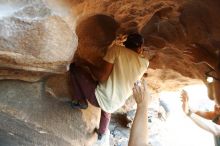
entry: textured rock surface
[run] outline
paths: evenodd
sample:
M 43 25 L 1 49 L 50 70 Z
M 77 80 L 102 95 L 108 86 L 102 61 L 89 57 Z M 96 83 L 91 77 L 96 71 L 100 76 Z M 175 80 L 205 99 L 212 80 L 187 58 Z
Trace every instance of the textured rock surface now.
M 204 74 L 209 68 L 202 63 L 197 64 L 193 63 L 189 57 L 182 54 L 185 50 L 189 51 L 193 48 L 199 48 L 201 51 L 196 55 L 200 60 L 211 59 L 215 61 L 219 61 L 218 55 L 220 47 L 220 24 L 219 20 L 220 8 L 220 4 L 219 0 L 205 0 L 201 1 L 197 0 L 193 1 L 189 0 L 119 0 L 43 0 L 1 0 L 0 5 L 0 79 L 16 79 L 33 82 L 41 79 L 41 82 L 33 83 L 32 84 L 18 81 L 0 81 L 0 141 L 9 144 L 13 145 L 17 142 L 22 145 L 30 145 L 34 144 L 41 145 L 90 145 L 96 137 L 92 134 L 92 130 L 97 126 L 99 117 L 99 110 L 91 106 L 88 110 L 78 111 L 72 111 L 66 101 L 72 97 L 71 82 L 68 75 L 68 65 L 72 60 L 77 47 L 77 55 L 86 59 L 99 66 L 99 60 L 105 53 L 106 49 L 113 39 L 115 34 L 121 34 L 135 31 L 139 31 L 145 38 L 145 43 L 146 53 L 150 60 L 150 67 L 147 79 L 149 87 L 152 93 L 159 93 L 166 90 L 173 91 L 181 88 L 187 85 L 201 83 L 205 78 Z M 118 112 L 125 112 L 133 107 L 133 101 L 129 99 L 128 103 Z M 25 132 L 32 133 L 30 137 Z M 62 75 L 53 75 L 58 73 Z
M 217 19 L 219 14 L 219 1 L 215 0 L 211 2 L 207 0 L 201 1 L 186 1 L 180 0 L 176 1 L 170 0 L 148 1 L 139 0 L 134 2 L 130 0 L 120 1 L 94 1 L 90 0 L 86 1 L 80 1 L 60 0 L 55 2 L 51 0 L 42 1 L 20 0 L 15 2 L 5 1 L 1 1 L 0 32 L 1 49 L 0 54 L 1 68 L 18 69 L 26 71 L 39 72 L 63 73 L 67 70 L 67 66 L 71 60 L 77 46 L 79 55 L 97 64 L 98 58 L 104 54 L 107 47 L 113 39 L 115 33 L 121 33 L 136 31 L 140 31 L 145 37 L 145 44 L 149 51 L 155 52 L 154 56 L 151 61 L 151 67 L 155 69 L 171 69 L 181 73 L 185 76 L 196 78 L 203 78 L 203 73 L 199 70 L 207 68 L 202 65 L 194 65 L 187 57 L 182 55 L 183 51 L 192 47 L 198 47 L 207 55 L 201 57 L 211 57 L 217 59 L 217 54 L 219 51 L 219 20 Z M 77 43 L 77 35 L 79 38 L 79 46 Z M 116 32 L 119 23 L 120 29 Z M 11 73 L 8 78 L 15 75 Z M 190 70 L 184 70 L 187 66 Z M 25 80 L 34 81 L 29 78 Z
M 0 110 L 1 108 L 0 115 L 0 127 L 1 131 L 0 138 L 1 145 L 13 144 L 18 145 L 52 145 L 57 146 L 64 145 L 62 146 L 74 145 L 78 146 L 85 145 L 90 146 L 96 139 L 96 135 L 92 132 L 97 125 L 99 117 L 99 110 L 96 108 L 91 106 L 86 110 L 81 111 L 79 110 L 73 110 L 66 102 L 60 101 L 54 98 L 47 97 L 44 93 L 44 86 L 43 82 L 31 83 L 27 83 L 19 81 L 0 81 L 0 89 L 5 92 L 0 92 Z
M 55 13 L 55 11 L 50 8 L 44 3 L 41 1 L 28 1 L 28 3 L 21 1 L 17 1 L 17 4 L 4 3 L 0 3 L 0 6 L 5 8 L 0 10 L 2 14 L 3 11 L 6 14 L 0 17 L 0 69 L 10 68 L 11 69 L 16 69 L 25 71 L 38 72 L 63 73 L 67 71 L 67 66 L 72 59 L 74 53 L 78 44 L 77 37 L 65 20 L 60 16 Z M 32 81 L 31 77 L 26 79 Z M 17 79 L 24 79 L 19 76 Z M 10 78 L 11 73 L 8 77 L 5 78 Z M 37 75 L 38 73 L 34 73 Z

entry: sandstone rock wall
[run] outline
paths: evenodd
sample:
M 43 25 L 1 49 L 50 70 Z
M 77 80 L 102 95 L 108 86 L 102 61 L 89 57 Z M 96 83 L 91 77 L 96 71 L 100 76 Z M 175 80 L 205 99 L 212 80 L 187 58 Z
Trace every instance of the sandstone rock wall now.
M 203 74 L 198 71 L 205 66 L 194 65 L 187 57 L 182 55 L 185 49 L 190 50 L 191 47 L 197 47 L 201 48 L 201 52 L 204 52 L 208 55 L 203 57 L 211 57 L 217 59 L 217 54 L 219 51 L 219 24 L 218 20 L 219 10 L 219 3 L 217 0 L 211 1 L 206 0 L 202 1 L 186 1 L 180 0 L 176 1 L 172 0 L 146 1 L 142 0 L 134 1 L 130 0 L 118 1 L 105 0 L 105 1 L 95 0 L 82 1 L 60 0 L 55 2 L 52 0 L 39 0 L 35 1 L 29 0 L 17 0 L 16 2 L 8 1 L 2 1 L 0 5 L 1 9 L 0 24 L 0 57 L 1 65 L 0 78 L 13 79 L 19 79 L 33 81 L 55 73 L 65 73 L 68 69 L 68 65 L 72 60 L 77 47 L 80 55 L 97 64 L 99 57 L 103 56 L 107 47 L 114 38 L 114 34 L 129 33 L 127 32 L 139 31 L 144 35 L 146 48 L 155 54 L 150 63 L 152 68 L 169 68 L 181 73 L 186 76 L 197 78 L 203 78 Z M 184 69 L 187 65 L 191 69 L 187 71 Z M 26 72 L 30 72 L 34 77 L 28 76 Z M 172 63 L 176 59 L 178 66 Z M 4 73 L 8 71 L 8 76 Z M 16 78 L 15 74 L 19 75 Z
M 96 136 L 93 131 L 99 121 L 99 109 L 91 106 L 86 110 L 73 110 L 67 102 L 53 98 L 47 96 L 44 91 L 44 82 L 39 82 L 31 83 L 16 81 L 1 81 L 0 84 L 0 128 L 0 145 L 25 145 L 30 146 L 37 145 L 46 146 L 50 145 L 57 146 L 80 146 L 84 145 L 87 146 L 91 146 L 96 140 Z
M 208 68 L 205 64 L 194 64 L 189 57 L 183 55 L 184 51 L 189 51 L 194 47 L 198 47 L 201 51 L 196 55 L 202 60 L 209 57 L 215 61 L 219 61 L 218 55 L 220 46 L 220 21 L 219 16 L 220 12 L 220 4 L 219 0 L 193 0 L 110 0 L 7 0 L 1 0 L 0 5 L 0 79 L 16 79 L 35 82 L 41 79 L 43 81 L 31 84 L 19 81 L 0 81 L 0 119 L 5 119 L 0 121 L 0 132 L 6 134 L 5 136 L 14 140 L 21 140 L 20 143 L 25 145 L 30 143 L 27 139 L 31 139 L 32 144 L 45 145 L 90 145 L 95 139 L 93 130 L 98 124 L 99 114 L 99 110 L 91 106 L 86 110 L 72 111 L 66 102 L 72 95 L 71 84 L 68 73 L 68 66 L 72 60 L 74 55 L 78 55 L 89 60 L 94 64 L 99 65 L 99 59 L 104 55 L 107 48 L 116 35 L 138 31 L 145 37 L 145 44 L 146 54 L 150 60 L 150 67 L 147 78 L 149 87 L 152 93 L 158 93 L 164 90 L 175 90 L 183 87 L 189 84 L 201 83 L 205 78 L 204 74 Z M 21 133 L 25 130 L 33 134 L 30 136 Z M 130 109 L 131 104 L 124 108 L 125 110 Z M 12 125 L 5 123 L 5 120 L 9 121 Z M 14 128 L 9 127 L 14 124 Z M 0 140 L 2 140 L 2 135 L 0 135 Z
M 22 79 L 32 81 L 31 76 L 19 78 L 23 72 L 32 72 L 36 77 L 40 73 L 41 77 L 47 73 L 63 73 L 67 71 L 67 66 L 72 59 L 78 43 L 77 37 L 74 31 L 70 27 L 62 16 L 62 14 L 57 15 L 55 10 L 48 7 L 47 4 L 42 1 L 17 1 L 14 3 L 8 1 L 4 3 L 0 3 L 0 7 L 4 7 L 4 9 L 1 9 L 2 16 L 0 18 L 0 69 L 9 70 L 8 76 L 0 71 L 0 75 L 4 75 L 5 77 L 10 79 L 15 73 L 14 72 L 15 68 L 19 73 L 18 77 L 15 76 L 11 79 Z

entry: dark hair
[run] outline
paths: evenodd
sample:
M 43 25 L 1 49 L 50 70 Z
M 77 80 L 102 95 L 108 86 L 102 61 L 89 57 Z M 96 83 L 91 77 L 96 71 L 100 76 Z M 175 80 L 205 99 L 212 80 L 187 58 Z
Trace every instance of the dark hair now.
M 124 47 L 134 50 L 135 52 L 137 48 L 142 47 L 140 46 L 144 43 L 144 39 L 141 35 L 137 33 L 132 33 L 134 34 L 129 34 L 126 41 L 122 43 L 126 46 Z

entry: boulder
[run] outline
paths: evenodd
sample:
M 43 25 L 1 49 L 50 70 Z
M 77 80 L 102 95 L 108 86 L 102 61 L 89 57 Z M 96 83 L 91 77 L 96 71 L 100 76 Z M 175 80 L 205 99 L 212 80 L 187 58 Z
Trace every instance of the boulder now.
M 0 16 L 0 71 L 5 68 L 17 70 L 22 70 L 28 72 L 59 73 L 63 73 L 67 71 L 67 66 L 72 59 L 75 51 L 78 44 L 78 40 L 76 35 L 74 31 L 70 27 L 62 16 L 55 14 L 55 12 L 44 3 L 40 1 L 37 4 L 37 1 L 33 2 L 29 1 L 29 3 L 23 3 L 23 1 L 17 1 L 17 7 L 14 7 L 13 10 L 9 10 Z M 7 7 L 11 7 L 9 2 L 4 4 L 0 4 L 0 7 L 6 7 L 6 8 L 0 11 L 6 11 Z M 5 78 L 10 78 L 9 76 L 5 76 Z M 39 80 L 40 78 L 43 76 L 39 76 Z M 12 79 L 17 77 L 11 77 Z
M 70 145 L 79 146 L 91 146 L 96 140 L 96 136 L 94 130 L 98 125 L 100 113 L 100 110 L 90 105 L 87 110 L 76 110 L 72 109 L 68 103 L 64 101 L 57 100 L 56 98 L 49 97 L 45 95 L 44 88 L 44 83 L 42 82 L 29 83 L 20 81 L 9 81 L 0 81 L 0 90 L 4 92 L 0 92 L 0 137 L 1 145 L 40 145 L 44 146 L 48 145 L 59 146 L 72 146 Z

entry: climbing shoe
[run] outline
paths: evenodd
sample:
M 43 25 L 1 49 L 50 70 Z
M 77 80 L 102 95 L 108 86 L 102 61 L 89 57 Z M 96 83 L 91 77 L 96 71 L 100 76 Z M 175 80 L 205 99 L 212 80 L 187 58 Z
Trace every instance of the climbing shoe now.
M 71 103 L 70 103 L 72 108 L 75 109 L 87 109 L 88 107 L 88 103 L 82 103 L 78 100 L 72 100 Z
M 104 134 L 102 134 L 97 130 L 99 129 L 95 128 L 95 132 L 96 132 L 98 136 L 98 140 L 101 140 Z

